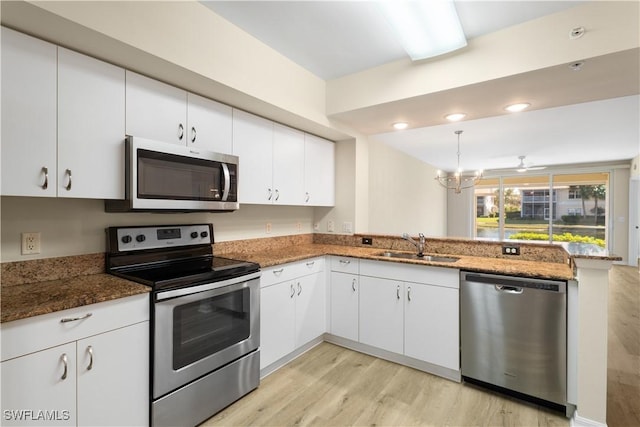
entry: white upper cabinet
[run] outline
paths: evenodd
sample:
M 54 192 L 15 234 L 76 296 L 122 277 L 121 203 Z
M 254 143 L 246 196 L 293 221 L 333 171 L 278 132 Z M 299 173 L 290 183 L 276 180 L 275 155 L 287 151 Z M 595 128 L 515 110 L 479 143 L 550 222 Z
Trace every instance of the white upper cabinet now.
M 124 148 L 125 126 L 125 73 L 123 69 L 60 47 L 58 51 L 58 164 L 57 179 L 58 187 L 57 196 L 64 197 L 115 199 L 124 199 Z
M 278 124 L 274 124 L 273 151 L 273 179 L 272 183 L 274 192 L 273 203 L 284 205 L 304 205 L 304 133 Z
M 313 206 L 333 206 L 335 203 L 335 143 L 309 134 L 305 134 L 304 178 L 305 192 L 305 204 Z
M 177 88 L 127 70 L 126 75 L 126 134 L 149 139 L 182 145 L 186 145 L 187 137 L 187 92 Z
M 3 27 L 1 27 L 1 137 L 2 195 L 43 196 L 56 196 L 56 188 L 56 46 Z
M 220 153 L 228 154 L 232 154 L 232 108 L 228 106 L 188 92 L 187 97 L 188 102 L 187 119 L 188 124 L 187 133 L 187 144 L 193 146 Z
M 239 202 L 251 204 L 271 204 L 274 197 L 274 191 L 272 187 L 273 132 L 273 122 L 242 111 L 233 109 L 233 154 L 239 157 Z
M 126 134 L 181 145 L 192 146 L 216 152 L 228 154 L 232 154 L 232 108 L 211 100 L 132 72 L 126 71 Z

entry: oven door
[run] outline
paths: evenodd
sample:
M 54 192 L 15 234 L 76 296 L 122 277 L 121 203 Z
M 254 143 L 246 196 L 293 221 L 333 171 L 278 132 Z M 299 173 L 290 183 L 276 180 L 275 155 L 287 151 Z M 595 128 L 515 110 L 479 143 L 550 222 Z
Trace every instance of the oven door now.
M 184 289 L 160 292 L 155 295 L 154 314 L 153 377 L 153 398 L 158 398 L 259 348 L 259 323 L 259 272 L 242 277 Z

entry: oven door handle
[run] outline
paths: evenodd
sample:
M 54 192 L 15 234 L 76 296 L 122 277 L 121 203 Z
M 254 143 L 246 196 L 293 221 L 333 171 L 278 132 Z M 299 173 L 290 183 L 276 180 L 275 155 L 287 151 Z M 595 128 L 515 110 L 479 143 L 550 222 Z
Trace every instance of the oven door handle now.
M 237 284 L 241 284 L 260 277 L 262 273 L 258 272 L 253 273 L 222 281 L 199 285 L 178 289 L 158 292 L 155 296 L 155 301 L 163 301 L 169 299 L 175 298 L 203 292 Z

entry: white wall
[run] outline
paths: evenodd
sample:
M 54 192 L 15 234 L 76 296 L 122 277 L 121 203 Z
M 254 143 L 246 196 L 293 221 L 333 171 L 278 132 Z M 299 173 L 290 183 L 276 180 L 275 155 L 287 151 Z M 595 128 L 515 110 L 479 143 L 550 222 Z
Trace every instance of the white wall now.
M 430 237 L 441 237 L 446 235 L 446 192 L 434 179 L 437 170 L 432 166 L 389 147 L 385 144 L 369 139 L 369 232 L 375 234 L 401 234 L 406 232 L 414 236 L 421 232 Z
M 110 226 L 194 223 L 198 222 L 213 223 L 216 241 L 222 241 L 275 236 L 312 233 L 313 207 L 303 207 L 242 205 L 240 210 L 230 213 L 193 213 L 183 214 L 129 213 L 105 213 L 103 200 L 14 197 L 1 197 L 1 232 L 0 261 L 4 262 L 105 252 L 105 228 Z M 24 256 L 20 254 L 21 232 L 41 232 L 42 254 Z M 272 223 L 272 233 L 266 234 L 266 222 Z

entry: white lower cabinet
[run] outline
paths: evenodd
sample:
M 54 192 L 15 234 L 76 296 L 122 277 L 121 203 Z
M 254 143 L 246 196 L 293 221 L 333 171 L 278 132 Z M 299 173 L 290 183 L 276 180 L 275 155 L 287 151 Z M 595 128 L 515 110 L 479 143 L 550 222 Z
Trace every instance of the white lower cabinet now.
M 2 425 L 101 426 L 144 426 L 149 424 L 149 308 L 148 293 L 109 302 L 96 304 L 2 324 L 2 338 L 1 389 Z M 65 343 L 50 347 L 51 342 Z
M 360 286 L 359 282 L 359 278 L 357 274 L 347 273 L 332 271 L 330 282 L 330 333 L 336 336 L 355 341 L 358 341 L 359 290 Z
M 403 283 L 398 281 L 364 276 L 360 276 L 360 285 L 359 335 L 361 343 L 396 353 L 402 354 L 404 345 L 403 339 L 404 317 L 404 288 Z
M 274 267 L 263 270 L 260 310 L 261 324 L 261 351 L 260 364 L 261 370 L 316 338 L 320 337 L 325 331 L 325 314 L 326 308 L 325 276 L 323 270 L 324 258 L 315 259 Z

